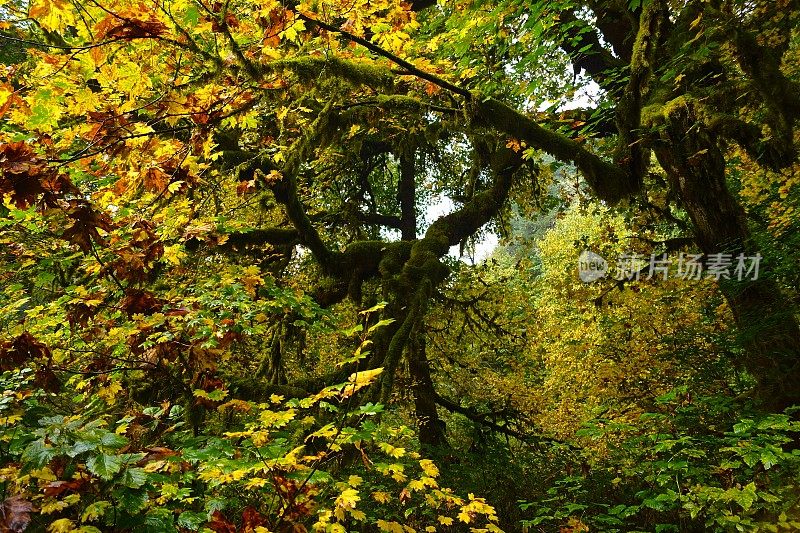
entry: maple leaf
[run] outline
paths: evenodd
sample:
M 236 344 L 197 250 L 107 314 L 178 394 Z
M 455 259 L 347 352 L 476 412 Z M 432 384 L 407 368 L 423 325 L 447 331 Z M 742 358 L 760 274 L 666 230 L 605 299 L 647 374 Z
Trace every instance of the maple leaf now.
M 43 358 L 51 360 L 51 353 L 48 347 L 34 338 L 30 333 L 24 332 L 13 340 L 0 346 L 0 371 L 10 370 L 20 366 L 28 361 Z
M 88 111 L 86 122 L 91 126 L 83 135 L 85 140 L 95 145 L 106 145 L 108 153 L 112 155 L 122 152 L 125 148 L 125 143 L 121 142 L 121 137 L 127 134 L 126 128 L 130 125 L 125 116 L 111 111 L 104 111 L 100 112 Z
M 46 192 L 40 180 L 46 171 L 46 166 L 43 160 L 35 153 L 33 149 L 24 142 L 19 142 L 0 145 L 0 189 L 0 195 L 11 194 L 12 200 L 18 208 L 24 209 L 35 202 L 39 194 Z
M 104 247 L 105 241 L 98 230 L 101 229 L 107 232 L 113 230 L 115 226 L 112 220 L 107 214 L 97 211 L 90 205 L 84 201 L 78 200 L 71 200 L 67 216 L 75 222 L 63 232 L 61 236 L 64 239 L 74 244 L 78 245 L 81 250 L 86 253 L 90 252 L 92 248 L 92 241 L 93 241 Z
M 29 16 L 35 19 L 45 29 L 51 31 L 57 31 L 74 21 L 74 13 L 70 6 L 64 0 L 38 0 L 31 3 Z
M 129 317 L 136 314 L 150 315 L 160 310 L 164 306 L 165 302 L 147 291 L 139 289 L 130 289 L 126 291 L 126 295 L 120 303 L 120 307 L 127 313 Z
M 153 18 L 141 18 L 146 14 L 140 13 L 133 14 L 129 13 L 123 15 L 108 15 L 94 26 L 98 39 L 110 39 L 130 40 L 142 38 L 147 38 L 158 37 L 167 31 L 167 27 L 161 22 Z
M 242 517 L 242 531 L 246 533 L 248 532 L 255 531 L 257 527 L 263 526 L 266 522 L 265 518 L 253 507 L 247 507 L 243 510 Z
M 185 189 L 197 181 L 196 177 L 191 175 L 189 171 L 186 167 L 180 166 L 174 161 L 171 160 L 160 164 L 160 166 L 148 168 L 143 175 L 143 184 L 146 190 L 153 192 L 162 192 L 168 189 L 171 193 L 175 193 Z
M 218 510 L 215 510 L 211 516 L 211 520 L 207 526 L 216 533 L 236 533 L 236 526 L 231 522 Z
M 31 519 L 30 514 L 33 510 L 33 504 L 19 495 L 13 495 L 6 499 L 0 508 L 2 515 L 0 515 L 0 525 L 4 526 L 2 531 L 7 531 L 13 533 L 21 532 L 26 529 Z
M 56 393 L 60 391 L 61 387 L 61 382 L 52 369 L 46 366 L 42 366 L 36 371 L 33 383 L 39 388 L 51 393 Z
M 11 84 L 2 83 L 0 86 L 0 119 L 4 116 L 13 105 L 17 105 L 23 104 L 23 100 L 19 96 Z

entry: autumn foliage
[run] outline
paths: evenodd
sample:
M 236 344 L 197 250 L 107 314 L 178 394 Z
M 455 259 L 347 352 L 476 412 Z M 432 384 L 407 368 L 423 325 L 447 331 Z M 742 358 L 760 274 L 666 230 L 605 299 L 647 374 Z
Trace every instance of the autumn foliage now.
M 800 118 L 799 5 L 796 0 L 687 2 L 669 0 L 403 1 L 8 0 L 0 9 L 0 532 L 182 532 L 651 531 L 774 531 L 798 529 L 800 358 L 798 247 L 800 243 L 800 191 L 796 123 Z M 577 276 L 578 255 L 589 250 L 599 258 L 694 256 L 704 268 L 723 255 L 764 259 L 755 277 L 608 275 L 588 281 Z

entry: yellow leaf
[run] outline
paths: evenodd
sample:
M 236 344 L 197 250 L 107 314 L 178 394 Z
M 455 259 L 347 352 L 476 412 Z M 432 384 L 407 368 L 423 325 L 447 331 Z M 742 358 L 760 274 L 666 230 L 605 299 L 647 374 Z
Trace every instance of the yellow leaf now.
M 343 508 L 348 509 L 353 509 L 360 500 L 359 492 L 355 489 L 349 488 L 342 492 L 336 500 L 336 505 Z
M 358 390 L 369 385 L 375 381 L 376 377 L 383 372 L 383 368 L 377 368 L 375 369 L 352 373 L 348 379 L 348 383 L 342 392 L 343 397 L 348 397 Z
M 410 481 L 407 487 L 410 491 L 420 491 L 425 489 L 425 486 L 423 482 L 419 480 L 413 480 L 411 481 Z
M 445 516 L 440 515 L 437 519 L 439 523 L 445 526 L 449 526 L 453 525 L 454 521 L 453 518 Z
M 104 399 L 107 403 L 112 404 L 118 393 L 122 391 L 122 385 L 117 381 L 113 381 L 108 385 L 103 387 L 99 387 L 97 393 L 100 397 Z
M 377 491 L 372 493 L 372 497 L 378 502 L 383 504 L 387 503 L 391 500 L 391 496 L 388 492 L 378 491 Z
M 144 471 L 150 473 L 155 472 L 161 469 L 166 465 L 166 461 L 160 460 L 151 462 L 144 466 Z
M 357 384 L 368 384 L 372 382 L 378 375 L 382 373 L 383 368 L 377 368 L 375 369 L 362 371 L 351 374 L 349 382 Z
M 75 530 L 74 523 L 68 519 L 64 518 L 52 522 L 48 528 L 49 533 L 67 533 L 71 532 Z
M 378 443 L 378 445 L 381 450 L 388 455 L 392 457 L 398 458 L 402 457 L 406 454 L 406 450 L 401 447 L 395 447 L 390 444 L 385 442 Z
M 64 501 L 58 500 L 54 500 L 42 504 L 40 510 L 41 514 L 49 514 L 57 512 L 67 508 L 70 504 Z
M 255 488 L 259 488 L 264 486 L 268 484 L 269 480 L 263 478 L 255 477 L 248 480 L 244 485 L 244 487 L 251 490 Z
M 21 420 L 23 416 L 19 415 L 11 415 L 4 417 L 0 417 L 0 426 L 9 425 L 11 425 Z
M 163 258 L 169 263 L 173 265 L 180 265 L 181 261 L 186 257 L 186 253 L 183 250 L 181 244 L 176 244 L 172 245 L 166 246 L 164 248 Z M 170 184 L 170 188 L 175 184 Z
M 396 522 L 391 522 L 383 520 L 378 520 L 377 523 L 378 527 L 383 531 L 391 533 L 405 533 L 402 525 Z
M 298 18 L 295 18 L 294 22 L 280 33 L 280 37 L 287 40 L 294 42 L 298 42 L 298 33 L 306 29 L 304 21 Z
M 75 18 L 72 10 L 72 6 L 68 6 L 63 0 L 35 0 L 31 5 L 29 13 L 31 18 L 35 19 L 45 30 L 58 32 L 70 25 L 74 24 Z
M 419 463 L 421 468 L 426 475 L 433 478 L 438 477 L 439 473 L 438 467 L 429 459 L 423 459 L 419 461 Z
M 177 180 L 169 184 L 167 188 L 169 193 L 174 194 L 182 187 L 185 182 L 185 181 L 181 180 Z

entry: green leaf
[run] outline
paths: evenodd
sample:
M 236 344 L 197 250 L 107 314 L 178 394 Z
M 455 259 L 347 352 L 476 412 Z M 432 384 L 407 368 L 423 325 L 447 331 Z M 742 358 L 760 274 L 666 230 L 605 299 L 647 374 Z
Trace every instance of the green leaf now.
M 350 328 L 343 330 L 342 333 L 346 336 L 352 336 L 363 331 L 363 325 L 361 324 L 356 324 L 356 325 Z
M 367 314 L 384 309 L 386 307 L 387 303 L 388 302 L 383 301 L 378 303 L 370 308 L 359 312 L 361 313 L 359 314 Z
M 746 432 L 753 427 L 753 420 L 746 419 L 734 425 L 733 428 L 735 434 L 742 434 Z
M 735 500 L 743 509 L 747 510 L 751 508 L 754 502 L 756 502 L 758 498 L 755 491 L 755 487 L 754 483 L 750 483 L 743 489 L 739 493 L 736 497 Z
M 91 521 L 95 521 L 99 518 L 103 516 L 108 508 L 112 506 L 112 503 L 108 501 L 97 501 L 87 506 L 84 510 L 81 516 L 81 522 Z
M 189 511 L 185 511 L 178 516 L 178 526 L 188 529 L 192 531 L 196 531 L 207 521 L 207 517 L 206 513 L 195 512 Z
M 31 464 L 35 468 L 40 468 L 47 464 L 56 454 L 56 451 L 53 447 L 47 446 L 42 438 L 31 443 L 24 451 L 22 457 L 23 461 Z
M 768 470 L 774 465 L 778 462 L 778 458 L 776 456 L 772 451 L 768 450 L 764 450 L 761 454 L 760 459 L 766 470 Z
M 129 488 L 139 488 L 147 482 L 147 474 L 142 468 L 132 467 L 125 470 L 121 478 L 120 483 Z
M 372 333 L 375 330 L 385 326 L 391 324 L 396 321 L 393 319 L 384 319 L 371 326 L 368 330 L 368 333 Z
M 117 434 L 112 432 L 105 432 L 102 436 L 100 441 L 101 445 L 107 447 L 117 449 L 121 448 L 128 444 L 128 439 L 123 436 Z
M 119 489 L 114 491 L 115 498 L 119 503 L 123 510 L 131 515 L 135 514 L 144 508 L 149 499 L 148 493 L 144 491 L 122 490 Z
M 109 480 L 117 473 L 121 470 L 123 463 L 122 459 L 118 456 L 103 454 L 91 457 L 87 460 L 86 465 L 90 472 L 105 480 Z
M 172 510 L 161 508 L 150 510 L 145 517 L 145 531 L 156 533 L 169 533 L 176 532 Z
M 377 404 L 370 402 L 366 403 L 366 404 L 359 407 L 359 413 L 367 415 L 374 415 L 383 412 L 384 408 L 383 404 L 377 403 Z
M 81 454 L 93 450 L 97 448 L 97 443 L 85 440 L 80 440 L 75 442 L 65 454 L 73 458 Z

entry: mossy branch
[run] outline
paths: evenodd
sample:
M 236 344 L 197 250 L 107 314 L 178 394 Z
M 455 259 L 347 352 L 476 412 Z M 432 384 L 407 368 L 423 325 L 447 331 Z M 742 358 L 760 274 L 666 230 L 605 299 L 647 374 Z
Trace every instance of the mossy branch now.
M 227 235 L 227 240 L 220 246 L 226 248 L 234 248 L 250 246 L 259 246 L 268 245 L 281 246 L 299 244 L 299 235 L 296 229 L 290 228 L 264 228 L 241 232 L 235 232 Z
M 638 191 L 640 184 L 625 170 L 604 160 L 575 141 L 565 136 L 541 127 L 533 120 L 500 101 L 490 98 L 476 103 L 478 118 L 483 122 L 518 139 L 523 140 L 529 145 L 541 149 L 561 161 L 574 164 L 582 173 L 599 198 L 613 204 Z
M 284 204 L 287 215 L 297 230 L 300 242 L 309 248 L 326 273 L 333 269 L 335 255 L 325 244 L 308 216 L 298 195 L 297 174 L 304 163 L 317 147 L 325 145 L 331 118 L 331 111 L 334 100 L 330 100 L 321 111 L 306 133 L 294 142 L 289 151 L 289 155 L 282 169 L 283 179 L 272 187 L 273 192 L 277 200 Z
M 426 279 L 419 284 L 403 323 L 393 336 L 384 359 L 383 366 L 384 370 L 381 385 L 380 401 L 385 404 L 389 401 L 394 382 L 394 376 L 406 345 L 415 326 L 424 314 L 431 294 L 431 281 Z
M 387 90 L 393 87 L 396 77 L 390 70 L 373 64 L 369 62 L 360 62 L 341 59 L 335 56 L 302 56 L 273 61 L 260 66 L 261 74 L 267 74 L 282 71 L 289 71 L 295 74 L 302 80 L 311 81 L 326 73 L 336 77 L 344 79 L 356 85 L 366 85 L 374 88 Z
M 539 126 L 536 122 L 502 102 L 492 98 L 483 98 L 436 76 L 419 69 L 402 59 L 370 42 L 325 23 L 301 15 L 304 19 L 361 45 L 407 70 L 408 74 L 424 79 L 466 99 L 474 104 L 477 117 L 497 130 L 516 137 L 564 162 L 575 164 L 601 199 L 613 204 L 638 191 L 641 184 L 623 169 L 605 161 L 572 139 Z M 315 58 L 308 57 L 273 62 L 263 68 L 270 69 L 289 68 L 300 74 L 305 70 L 317 77 L 325 67 L 330 73 L 356 83 L 389 87 L 393 85 L 394 74 L 389 70 L 373 65 L 361 64 L 334 58 Z M 397 105 L 401 103 L 400 97 L 385 97 L 377 103 Z M 402 100 L 402 105 L 417 107 L 417 103 L 407 97 Z
M 298 17 L 308 23 L 319 27 L 327 31 L 341 35 L 347 39 L 364 47 L 376 54 L 387 59 L 406 70 L 408 74 L 425 80 L 453 93 L 458 94 L 468 99 L 472 97 L 471 93 L 468 90 L 451 83 L 435 75 L 417 68 L 411 63 L 363 38 L 324 22 L 300 13 Z
M 617 124 L 620 135 L 614 159 L 617 164 L 627 168 L 635 187 L 639 188 L 647 169 L 650 153 L 639 140 L 643 102 L 649 91 L 656 55 L 661 38 L 662 25 L 667 18 L 667 9 L 662 0 L 652 0 L 643 7 L 631 58 L 629 80 L 616 107 Z

